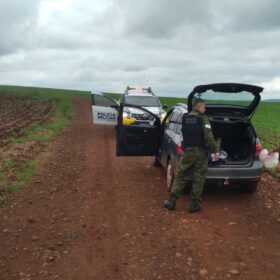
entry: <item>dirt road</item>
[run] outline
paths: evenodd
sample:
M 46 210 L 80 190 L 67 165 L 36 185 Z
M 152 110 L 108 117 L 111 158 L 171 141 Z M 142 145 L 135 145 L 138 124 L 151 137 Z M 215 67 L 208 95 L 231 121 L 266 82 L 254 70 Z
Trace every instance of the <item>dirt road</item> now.
M 0 280 L 22 279 L 102 280 L 107 279 L 162 279 L 166 280 L 189 279 L 260 279 L 275 280 L 280 278 L 280 217 L 259 194 L 252 195 L 229 189 L 212 189 L 205 192 L 202 213 L 191 215 L 184 210 L 190 197 L 186 196 L 179 200 L 177 212 L 169 212 L 162 207 L 163 201 L 166 196 L 164 170 L 152 167 L 152 158 L 115 158 L 115 131 L 112 127 L 92 126 L 90 106 L 88 100 L 74 99 L 76 116 L 72 124 L 60 139 L 51 146 L 42 163 L 41 171 L 31 183 L 0 210 Z M 266 176 L 260 187 L 273 187 L 277 196 L 280 188 L 279 183 Z

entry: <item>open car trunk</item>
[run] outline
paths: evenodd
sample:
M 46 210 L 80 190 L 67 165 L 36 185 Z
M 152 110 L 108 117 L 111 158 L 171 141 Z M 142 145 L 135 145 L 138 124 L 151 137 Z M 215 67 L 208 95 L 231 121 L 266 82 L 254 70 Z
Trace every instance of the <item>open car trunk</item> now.
M 219 149 L 227 152 L 228 156 L 226 160 L 217 162 L 211 164 L 220 165 L 224 164 L 227 165 L 246 165 L 250 163 L 254 158 L 255 146 L 255 134 L 253 129 L 250 123 L 239 120 L 219 120 L 211 119 L 212 130 L 215 138 L 219 146 Z

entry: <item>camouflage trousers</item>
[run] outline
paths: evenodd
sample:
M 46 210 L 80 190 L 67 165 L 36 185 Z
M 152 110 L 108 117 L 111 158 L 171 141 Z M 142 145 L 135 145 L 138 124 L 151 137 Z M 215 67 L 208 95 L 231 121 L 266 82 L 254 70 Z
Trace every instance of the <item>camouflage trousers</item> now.
M 191 195 L 192 200 L 199 201 L 201 198 L 201 194 L 202 194 L 205 181 L 205 177 L 208 167 L 208 157 L 206 152 L 201 149 L 197 148 L 188 148 L 182 155 L 179 164 L 177 174 L 171 189 L 170 196 L 171 198 L 176 199 L 181 196 L 186 186 L 188 176 L 193 176 L 193 184 L 192 188 Z

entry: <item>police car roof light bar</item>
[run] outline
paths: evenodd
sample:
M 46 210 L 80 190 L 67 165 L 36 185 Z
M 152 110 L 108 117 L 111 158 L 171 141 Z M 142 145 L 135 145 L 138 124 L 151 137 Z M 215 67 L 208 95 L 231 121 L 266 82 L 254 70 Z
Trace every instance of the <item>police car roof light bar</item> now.
M 150 94 L 153 95 L 155 94 L 153 93 L 151 87 L 144 88 L 140 87 L 131 87 L 127 86 L 125 92 L 125 94 L 129 94 L 129 91 L 132 90 L 136 90 L 136 91 L 138 90 L 140 94 L 140 91 L 145 91 Z

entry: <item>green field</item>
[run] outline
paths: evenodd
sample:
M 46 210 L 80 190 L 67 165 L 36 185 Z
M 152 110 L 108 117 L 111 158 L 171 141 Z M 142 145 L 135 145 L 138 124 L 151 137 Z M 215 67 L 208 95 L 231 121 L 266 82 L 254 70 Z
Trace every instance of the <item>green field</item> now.
M 255 113 L 253 117 L 253 122 L 260 138 L 264 148 L 270 148 L 276 145 L 280 145 L 280 102 L 261 102 Z
M 258 135 L 262 144 L 263 148 L 271 148 L 279 144 L 280 144 L 280 102 L 261 102 L 258 107 L 252 119 Z M 164 97 L 160 97 L 161 104 L 165 104 L 171 107 L 178 103 L 187 103 L 187 98 Z M 116 99 L 118 99 L 121 94 L 106 93 L 106 94 Z
M 253 122 L 264 148 L 268 148 L 272 147 L 280 143 L 280 103 L 276 102 L 261 102 L 253 118 Z M 88 97 L 90 92 L 82 91 L 71 90 L 57 89 L 43 88 L 29 87 L 7 86 L 0 86 L 0 92 L 10 92 L 15 94 L 23 95 L 22 94 L 31 96 L 33 98 L 55 98 L 53 97 L 63 98 L 71 96 L 79 96 Z M 160 97 L 162 104 L 166 104 L 170 107 L 178 103 L 186 103 L 187 99 L 186 98 L 164 97 Z M 105 94 L 117 99 L 119 98 L 120 94 L 110 93 Z
M 28 96 L 29 96 L 34 99 L 40 99 L 59 98 L 63 98 L 67 97 L 79 96 L 88 97 L 90 93 L 90 91 L 69 90 L 61 89 L 48 88 L 32 87 L 14 86 L 4 85 L 0 85 L 0 93 L 3 92 L 21 95 Z
M 70 98 L 77 96 L 84 98 L 90 98 L 89 92 L 29 87 L 5 86 L 0 86 L 0 106 L 1 104 L 0 119 L 6 120 L 2 128 L 0 138 L 2 145 L 0 145 L 0 205 L 6 201 L 10 194 L 18 190 L 28 182 L 29 182 L 38 169 L 38 161 L 40 156 L 48 142 L 55 140 L 70 122 L 74 114 Z M 28 119 L 36 108 L 46 104 L 51 104 L 51 110 L 46 114 L 39 114 L 39 119 L 33 123 L 24 125 L 18 129 L 17 126 L 26 121 L 28 124 Z M 38 152 L 25 153 L 25 147 L 32 147 Z M 9 127 L 13 132 L 6 136 L 5 133 L 5 128 Z M 7 96 L 12 98 L 13 102 L 8 102 Z M 23 114 L 17 114 L 18 109 Z M 27 108 L 23 111 L 22 112 L 22 108 Z

